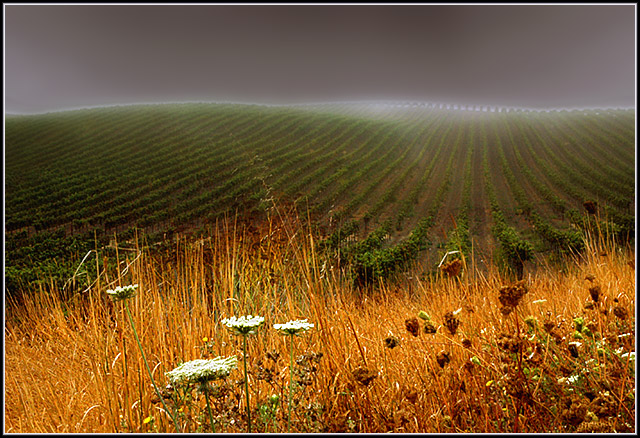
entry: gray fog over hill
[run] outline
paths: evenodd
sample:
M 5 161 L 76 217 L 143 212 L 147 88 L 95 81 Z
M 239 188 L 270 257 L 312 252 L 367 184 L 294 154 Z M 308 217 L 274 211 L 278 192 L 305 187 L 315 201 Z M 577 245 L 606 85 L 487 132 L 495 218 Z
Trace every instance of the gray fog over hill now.
M 19 5 L 5 4 L 5 111 L 9 113 L 43 112 L 78 107 L 147 102 L 227 100 L 252 102 L 293 103 L 342 100 L 383 99 L 532 107 L 635 107 L 635 4 L 603 5 L 512 5 L 508 6 L 354 5 Z

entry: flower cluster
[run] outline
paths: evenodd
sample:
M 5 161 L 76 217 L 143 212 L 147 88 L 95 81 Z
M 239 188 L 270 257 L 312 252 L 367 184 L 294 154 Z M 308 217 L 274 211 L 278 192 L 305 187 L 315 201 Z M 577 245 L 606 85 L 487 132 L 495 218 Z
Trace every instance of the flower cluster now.
M 234 316 L 222 320 L 222 323 L 233 332 L 237 335 L 247 335 L 256 333 L 256 329 L 260 327 L 264 322 L 265 318 L 260 316 L 255 316 L 250 315 L 237 318 Z
M 302 320 L 290 321 L 284 324 L 274 324 L 273 328 L 283 335 L 297 335 L 301 332 L 306 331 L 314 327 L 314 323 L 308 323 L 306 318 Z
M 110 289 L 105 292 L 115 301 L 125 300 L 134 296 L 135 292 L 138 287 L 138 284 L 132 284 L 134 285 L 122 286 L 124 287 L 118 286 L 113 290 Z
M 212 359 L 197 359 L 182 364 L 166 374 L 174 384 L 189 383 L 202 383 L 211 380 L 227 377 L 233 369 L 237 368 L 237 359 L 234 355 L 228 358 L 220 357 Z

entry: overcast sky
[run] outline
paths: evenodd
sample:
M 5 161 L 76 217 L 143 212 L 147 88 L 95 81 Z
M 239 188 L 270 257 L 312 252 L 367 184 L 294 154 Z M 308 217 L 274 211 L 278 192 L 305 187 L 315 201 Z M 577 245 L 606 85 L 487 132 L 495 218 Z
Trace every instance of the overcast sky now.
M 5 4 L 5 110 L 9 113 L 41 112 L 78 107 L 145 102 L 182 101 L 236 101 L 278 103 L 372 99 L 407 100 L 547 108 L 554 107 L 635 106 L 635 4 L 607 5 L 514 5 L 510 6 L 354 5 L 350 6 L 328 5 L 17 5 Z

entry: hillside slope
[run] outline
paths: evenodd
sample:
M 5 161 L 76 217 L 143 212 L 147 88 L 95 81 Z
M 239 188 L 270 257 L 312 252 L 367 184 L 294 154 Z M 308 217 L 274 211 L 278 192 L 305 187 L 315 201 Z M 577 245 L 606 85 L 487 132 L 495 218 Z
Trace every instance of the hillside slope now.
M 338 109 L 206 104 L 175 104 L 106 108 L 27 116 L 7 116 L 5 134 L 5 225 L 9 271 L 61 256 L 55 244 L 43 249 L 43 242 L 67 239 L 62 247 L 80 257 L 86 240 L 130 232 L 135 228 L 151 233 L 196 229 L 237 213 L 250 221 L 264 217 L 274 204 L 296 205 L 300 213 L 310 214 L 323 238 L 341 231 L 336 243 L 351 235 L 358 240 L 381 228 L 387 236 L 384 246 L 394 246 L 419 230 L 431 251 L 431 260 L 439 259 L 445 248 L 459 246 L 459 238 L 473 244 L 476 252 L 490 252 L 503 237 L 494 226 L 502 221 L 540 252 L 570 244 L 575 226 L 585 219 L 585 201 L 597 203 L 599 214 L 611 219 L 626 236 L 634 232 L 635 146 L 634 110 L 609 110 L 497 113 L 423 108 L 395 109 L 393 114 L 365 112 L 343 107 Z

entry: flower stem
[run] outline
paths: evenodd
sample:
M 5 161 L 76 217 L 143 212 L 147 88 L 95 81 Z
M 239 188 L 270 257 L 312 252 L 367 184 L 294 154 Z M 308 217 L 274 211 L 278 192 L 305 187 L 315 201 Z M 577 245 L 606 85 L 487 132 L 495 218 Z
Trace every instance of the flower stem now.
M 163 405 L 166 411 L 171 417 L 174 423 L 175 428 L 177 433 L 180 433 L 178 424 L 177 419 L 171 412 L 167 406 L 154 380 L 149 366 L 140 341 L 129 309 L 127 301 L 124 301 L 125 307 L 131 325 L 133 330 L 134 335 L 143 358 L 144 363 L 156 393 Z
M 208 384 L 206 381 L 204 384 L 205 399 L 206 399 L 207 408 L 209 416 L 211 428 L 213 433 L 216 433 L 216 431 L 213 418 L 209 400 L 209 389 Z
M 293 335 L 290 335 L 290 379 L 289 390 L 288 423 L 288 432 L 291 433 L 291 420 L 292 398 L 293 376 Z
M 251 418 L 250 414 L 249 395 L 248 381 L 247 368 L 246 338 L 247 335 L 243 335 L 243 348 L 244 370 L 245 391 L 246 395 L 246 404 L 247 416 L 248 432 L 251 433 Z

